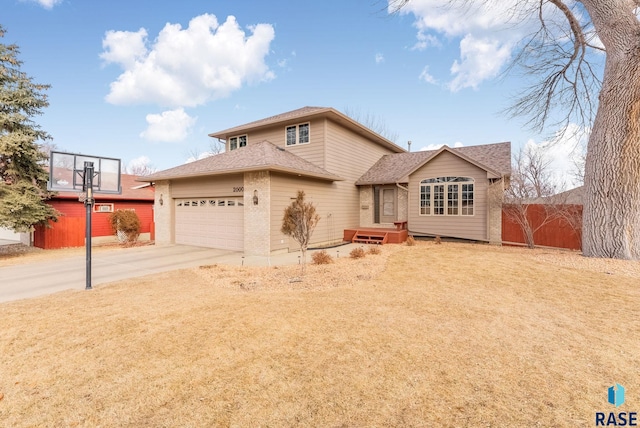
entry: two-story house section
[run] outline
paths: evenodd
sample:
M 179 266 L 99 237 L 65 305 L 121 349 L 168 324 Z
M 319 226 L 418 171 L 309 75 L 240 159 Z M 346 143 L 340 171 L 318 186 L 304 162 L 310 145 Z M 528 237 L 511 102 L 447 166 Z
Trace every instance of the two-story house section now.
M 409 232 L 414 224 L 426 233 L 495 242 L 499 219 L 500 201 L 490 206 L 489 188 L 499 188 L 509 172 L 510 143 L 455 149 L 444 148 L 439 151 L 411 153 L 333 108 L 306 107 L 296 110 L 209 134 L 226 146 L 224 153 L 156 173 L 140 179 L 154 182 L 156 187 L 155 224 L 157 244 L 175 243 L 241 251 L 248 255 L 268 255 L 274 252 L 295 251 L 299 246 L 280 231 L 284 211 L 300 189 L 304 191 L 308 200 L 313 202 L 321 219 L 312 237 L 312 245 L 319 246 L 342 242 L 345 229 L 393 227 L 396 222 L 408 222 Z M 442 169 L 452 168 L 447 174 Z
M 401 153 L 405 150 L 333 108 L 305 107 L 300 109 L 210 134 L 214 138 L 224 141 L 226 151 L 220 154 L 153 174 L 142 179 L 155 182 L 157 196 L 156 211 L 156 244 L 171 243 L 203 246 L 241 251 L 248 255 L 267 255 L 273 252 L 296 250 L 298 245 L 280 232 L 285 207 L 289 205 L 299 190 L 304 190 L 308 200 L 313 202 L 321 219 L 313 235 L 313 246 L 341 242 L 344 229 L 359 226 L 360 195 L 355 182 L 385 154 Z M 164 204 L 158 204 L 161 196 Z

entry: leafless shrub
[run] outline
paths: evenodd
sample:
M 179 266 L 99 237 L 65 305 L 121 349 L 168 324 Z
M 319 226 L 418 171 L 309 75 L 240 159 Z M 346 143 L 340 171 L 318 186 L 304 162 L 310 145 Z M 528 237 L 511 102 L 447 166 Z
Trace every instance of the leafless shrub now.
M 363 248 L 361 247 L 356 247 L 358 248 L 354 248 L 350 253 L 350 257 L 353 259 L 357 259 L 364 258 L 366 254 Z
M 110 215 L 108 220 L 114 232 L 124 244 L 132 244 L 136 242 L 141 232 L 141 224 L 138 216 L 135 211 L 127 210 L 117 210 Z
M 318 265 L 329 264 L 333 263 L 333 259 L 331 255 L 324 250 L 317 252 L 312 255 L 312 263 Z
M 368 248 L 367 254 L 373 255 L 377 255 L 381 254 L 381 250 L 379 246 L 372 246 Z

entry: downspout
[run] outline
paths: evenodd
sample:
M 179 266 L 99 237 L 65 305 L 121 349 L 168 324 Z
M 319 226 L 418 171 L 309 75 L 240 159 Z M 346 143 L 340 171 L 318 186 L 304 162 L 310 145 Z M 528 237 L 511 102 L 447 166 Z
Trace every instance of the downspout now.
M 489 202 L 489 211 L 487 217 L 487 225 L 486 232 L 487 230 L 486 238 L 487 242 L 491 242 L 491 214 L 493 202 L 497 202 L 497 200 L 493 201 L 493 197 L 497 195 L 493 194 L 492 185 L 495 184 L 495 179 L 490 179 L 490 183 L 487 194 Z M 504 194 L 505 174 L 501 174 L 500 180 L 502 189 L 500 194 L 502 198 Z M 502 216 L 502 200 L 500 200 L 499 213 L 500 211 L 500 220 Z M 498 241 L 502 242 L 502 236 L 500 236 Z

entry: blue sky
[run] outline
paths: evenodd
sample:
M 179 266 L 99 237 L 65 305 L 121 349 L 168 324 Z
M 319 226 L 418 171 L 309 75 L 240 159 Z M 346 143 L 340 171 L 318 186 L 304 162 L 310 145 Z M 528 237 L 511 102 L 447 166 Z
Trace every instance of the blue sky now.
M 50 84 L 50 105 L 35 122 L 52 135 L 59 150 L 119 158 L 125 163 L 145 162 L 160 170 L 184 163 L 194 152 L 205 153 L 213 142 L 206 134 L 305 106 L 332 107 L 378 118 L 397 136 L 396 143 L 404 148 L 410 139 L 413 151 L 441 145 L 471 145 L 511 141 L 515 150 L 525 143 L 543 145 L 548 138 L 524 129 L 524 119 L 510 119 L 501 112 L 524 83 L 515 75 L 498 78 L 512 54 L 513 46 L 527 28 L 527 22 L 515 26 L 499 17 L 501 10 L 482 9 L 466 15 L 435 7 L 444 0 L 413 0 L 402 14 L 388 15 L 386 0 L 337 0 L 289 2 L 190 0 L 182 2 L 164 2 L 144 0 L 4 0 L 0 21 L 7 32 L 2 42 L 20 46 L 23 70 L 38 83 Z M 568 168 L 569 144 L 558 144 L 551 154 L 560 161 L 558 168 Z

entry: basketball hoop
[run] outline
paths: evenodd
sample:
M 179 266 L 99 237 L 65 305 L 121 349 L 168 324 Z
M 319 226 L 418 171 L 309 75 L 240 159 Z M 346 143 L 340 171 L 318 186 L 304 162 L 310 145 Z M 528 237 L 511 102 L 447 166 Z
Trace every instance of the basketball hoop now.
M 79 201 L 85 204 L 85 218 L 86 276 L 86 289 L 92 289 L 91 282 L 91 256 L 92 210 L 95 199 L 95 193 L 116 194 L 121 194 L 121 163 L 120 159 L 52 151 L 49 160 L 49 180 L 46 188 L 51 191 L 77 192 Z

